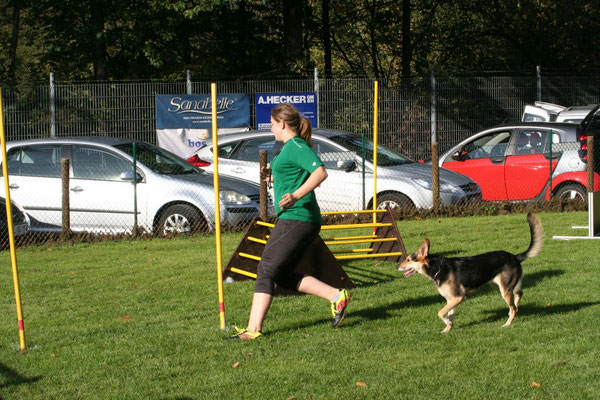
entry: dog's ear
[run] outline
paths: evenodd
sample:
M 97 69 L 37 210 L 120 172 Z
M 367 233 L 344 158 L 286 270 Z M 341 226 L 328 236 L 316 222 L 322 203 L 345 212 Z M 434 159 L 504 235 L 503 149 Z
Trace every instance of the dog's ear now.
M 427 257 L 429 253 L 429 251 L 430 243 L 428 238 L 425 238 L 421 244 L 418 251 L 418 255 L 423 257 Z

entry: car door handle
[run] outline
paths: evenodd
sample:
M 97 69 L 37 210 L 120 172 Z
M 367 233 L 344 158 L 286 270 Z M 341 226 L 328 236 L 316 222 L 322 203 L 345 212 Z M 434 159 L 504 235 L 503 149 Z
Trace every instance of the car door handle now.
M 84 189 L 78 186 L 74 187 L 70 189 L 72 192 L 78 193 L 83 191 Z
M 245 169 L 241 167 L 237 167 L 233 169 L 232 172 L 237 173 L 245 173 Z
M 503 156 L 501 157 L 492 157 L 491 156 L 490 161 L 495 164 L 500 164 L 504 162 L 505 161 L 505 157 Z
M 10 184 L 9 188 L 12 189 L 18 189 L 19 187 L 19 185 L 14 183 Z

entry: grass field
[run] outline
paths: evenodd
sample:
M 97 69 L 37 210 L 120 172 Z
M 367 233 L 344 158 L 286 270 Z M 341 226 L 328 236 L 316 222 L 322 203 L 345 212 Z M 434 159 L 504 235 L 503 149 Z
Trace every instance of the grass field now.
M 17 251 L 28 350 L 20 353 L 9 252 L 0 253 L 3 277 L 0 281 L 0 397 L 5 399 L 409 399 L 600 399 L 599 313 L 600 241 L 553 241 L 552 235 L 572 234 L 571 225 L 587 225 L 587 213 L 539 213 L 545 229 L 546 243 L 540 255 L 524 262 L 524 296 L 512 327 L 502 328 L 509 311 L 496 289 L 486 286 L 458 307 L 453 331 L 440 335 L 443 326 L 436 313 L 445 303 L 430 281 L 417 275 L 404 279 L 392 263 L 361 259 L 341 264 L 357 285 L 347 319 L 340 329 L 331 329 L 329 303 L 309 296 L 276 297 L 266 322 L 263 339 L 255 341 L 222 341 L 227 333 L 219 329 L 214 236 L 188 238 L 34 247 Z M 530 240 L 525 214 L 500 216 L 453 218 L 400 222 L 398 226 L 408 250 L 412 253 L 426 235 L 432 240 L 432 252 L 456 257 L 500 248 L 516 253 L 525 250 Z M 246 324 L 254 284 L 250 281 L 225 284 L 226 324 Z M 225 265 L 243 234 L 223 235 L 223 256 Z

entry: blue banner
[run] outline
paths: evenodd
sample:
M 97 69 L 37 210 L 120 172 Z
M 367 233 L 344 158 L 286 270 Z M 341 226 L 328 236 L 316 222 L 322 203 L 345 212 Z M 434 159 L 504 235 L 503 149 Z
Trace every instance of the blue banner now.
M 310 121 L 313 127 L 317 127 L 317 95 L 313 92 L 307 92 L 305 93 L 262 93 L 256 94 L 256 126 L 258 130 L 270 130 L 271 126 L 270 119 L 271 111 L 277 104 L 284 103 L 288 103 L 294 105 L 304 117 Z
M 211 95 L 156 95 L 156 130 L 167 129 L 210 129 L 212 125 Z M 231 128 L 248 127 L 250 123 L 250 105 L 249 96 L 245 94 L 223 94 L 217 96 L 217 127 L 222 128 Z

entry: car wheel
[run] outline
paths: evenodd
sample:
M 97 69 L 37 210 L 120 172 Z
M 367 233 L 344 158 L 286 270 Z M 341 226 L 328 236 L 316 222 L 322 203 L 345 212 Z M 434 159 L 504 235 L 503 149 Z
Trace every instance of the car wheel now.
M 207 224 L 205 219 L 200 212 L 190 205 L 179 204 L 167 207 L 162 213 L 157 226 L 157 233 L 161 235 L 188 233 L 194 233 L 206 230 L 207 228 Z
M 385 193 L 377 197 L 377 209 L 385 209 L 388 205 L 391 209 L 398 208 L 404 209 L 409 208 L 414 208 L 413 202 L 405 195 L 401 193 Z
M 587 201 L 587 190 L 582 185 L 576 184 L 568 184 L 558 188 L 560 189 L 556 192 L 556 196 L 562 199 Z

